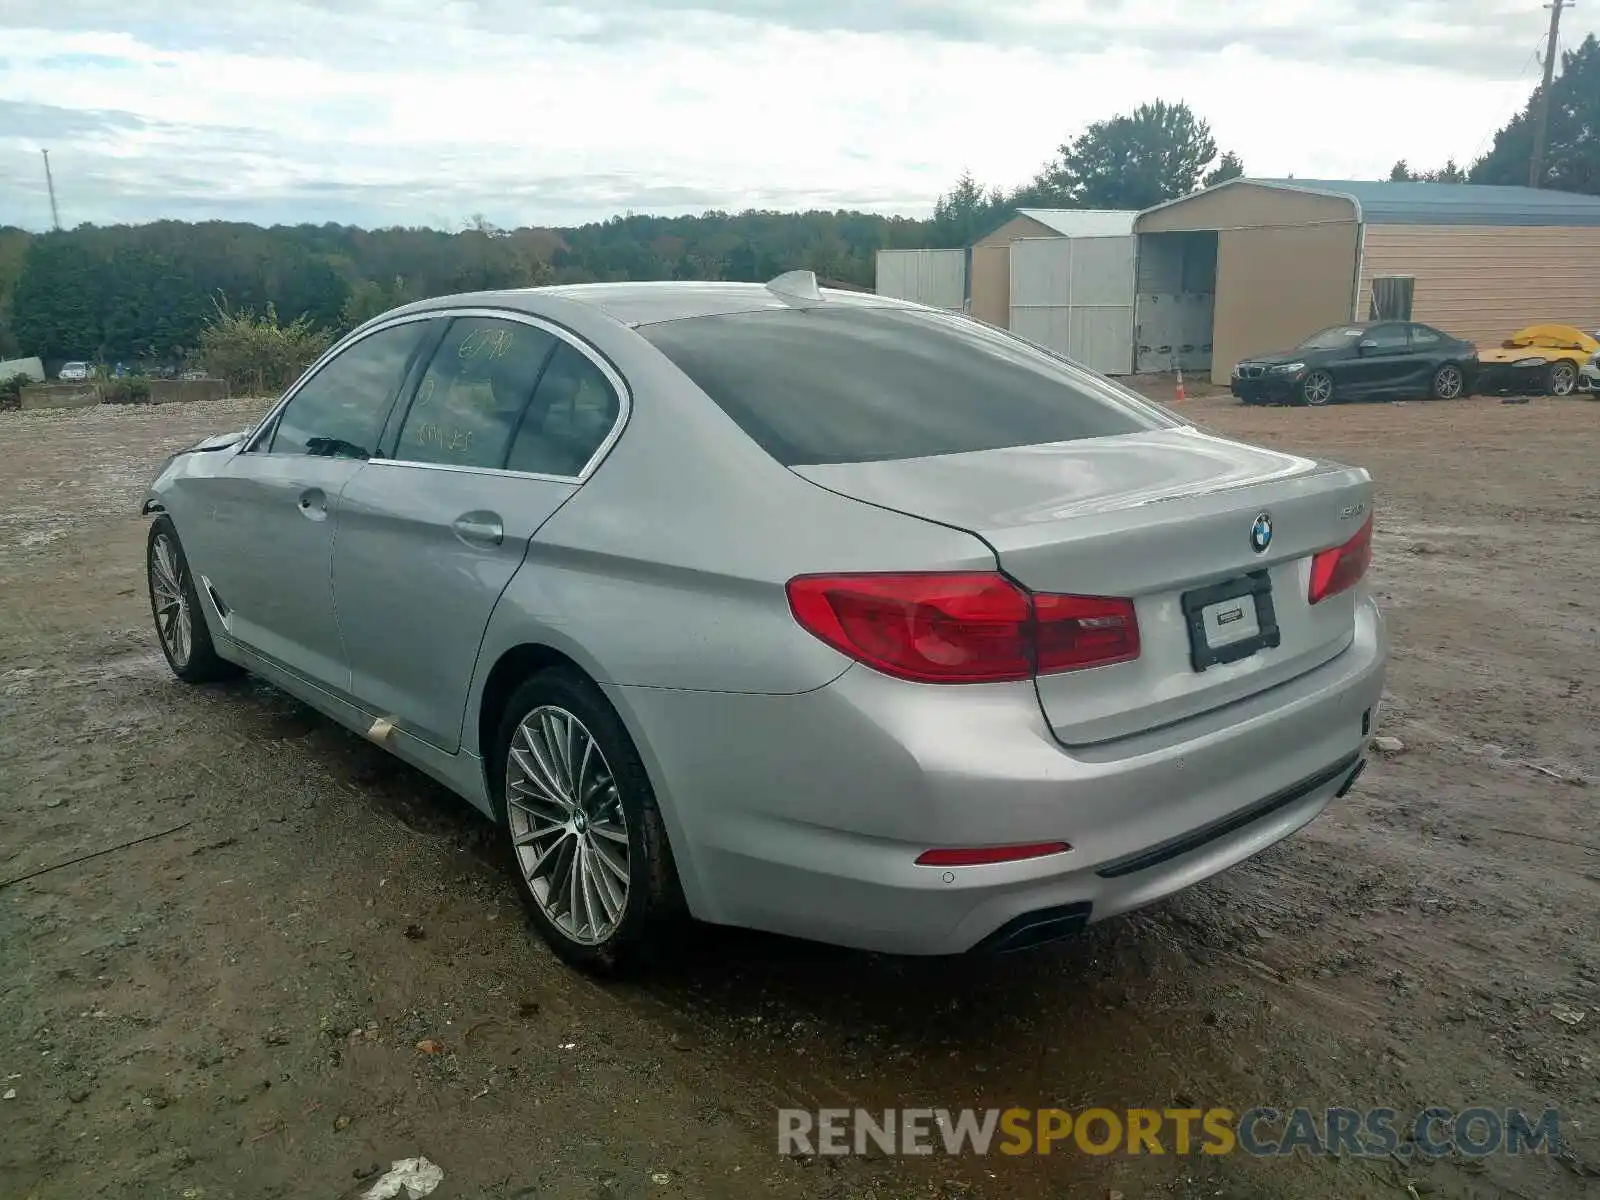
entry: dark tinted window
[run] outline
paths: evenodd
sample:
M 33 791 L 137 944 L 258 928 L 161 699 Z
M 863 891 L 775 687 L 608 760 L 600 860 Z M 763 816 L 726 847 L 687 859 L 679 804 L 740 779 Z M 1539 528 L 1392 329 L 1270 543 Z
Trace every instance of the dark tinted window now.
M 903 309 L 844 306 L 833 309 L 788 309 L 665 322 L 639 329 L 768 452 L 785 465 L 901 459 L 1122 434 L 1173 423 L 1158 411 L 1095 376 L 1026 343 L 963 318 Z
M 1411 345 L 1419 347 L 1432 347 L 1437 346 L 1449 339 L 1439 331 L 1425 325 L 1412 325 L 1410 329 Z
M 1299 348 L 1309 349 L 1330 350 L 1344 349 L 1354 346 L 1363 336 L 1361 329 L 1347 326 L 1337 326 L 1325 329 L 1307 338 L 1301 343 Z
M 1365 333 L 1363 341 L 1363 348 L 1369 351 L 1390 351 L 1407 348 L 1407 328 L 1403 325 L 1381 325 L 1369 328 Z
M 428 322 L 414 321 L 379 331 L 355 343 L 321 368 L 296 394 L 279 417 L 271 452 L 366 458 L 377 452 L 377 440 L 390 404 L 401 383 Z
M 609 434 L 619 415 L 620 401 L 615 390 L 593 361 L 564 341 L 556 347 L 516 436 L 507 464 L 510 469 L 561 475 L 577 475 Z
M 407 461 L 498 468 L 504 465 L 508 446 L 530 400 L 555 338 L 544 330 L 526 324 L 492 318 L 468 317 L 453 320 L 423 375 L 401 429 L 395 457 Z

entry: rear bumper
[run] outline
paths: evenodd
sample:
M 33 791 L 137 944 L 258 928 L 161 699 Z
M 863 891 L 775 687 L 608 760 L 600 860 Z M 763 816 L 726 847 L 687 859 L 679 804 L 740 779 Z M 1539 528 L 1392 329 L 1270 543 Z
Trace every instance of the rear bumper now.
M 705 919 L 886 952 L 936 954 L 1024 945 L 1158 900 L 1255 854 L 1311 821 L 1359 770 L 1369 719 L 1381 696 L 1386 646 L 1382 620 L 1369 600 L 1361 601 L 1354 642 L 1340 656 L 1287 684 L 1168 729 L 1069 752 L 1050 735 L 1031 685 L 940 687 L 905 684 L 856 666 L 825 688 L 799 696 L 739 696 L 619 687 L 608 690 L 638 741 L 661 797 L 692 910 Z M 943 869 L 914 863 L 925 849 L 1068 841 L 1071 851 L 1021 862 Z

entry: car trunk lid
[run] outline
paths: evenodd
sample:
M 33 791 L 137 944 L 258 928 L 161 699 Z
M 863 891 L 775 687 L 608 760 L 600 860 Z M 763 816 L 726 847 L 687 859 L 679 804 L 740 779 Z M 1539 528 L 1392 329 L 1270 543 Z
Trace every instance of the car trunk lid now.
M 1134 661 L 1038 677 L 1040 704 L 1058 740 L 1074 746 L 1105 742 L 1186 719 L 1288 681 L 1338 655 L 1353 639 L 1355 594 L 1347 591 L 1311 606 L 1306 597 L 1315 552 L 1340 545 L 1357 532 L 1370 511 L 1370 481 L 1366 472 L 1229 441 L 1189 427 L 1067 442 L 904 460 L 794 467 L 797 474 L 840 494 L 972 532 L 992 546 L 1001 570 L 1032 591 L 1131 598 L 1138 616 L 1142 651 Z M 1262 515 L 1272 526 L 1266 547 L 1258 550 L 1251 533 Z

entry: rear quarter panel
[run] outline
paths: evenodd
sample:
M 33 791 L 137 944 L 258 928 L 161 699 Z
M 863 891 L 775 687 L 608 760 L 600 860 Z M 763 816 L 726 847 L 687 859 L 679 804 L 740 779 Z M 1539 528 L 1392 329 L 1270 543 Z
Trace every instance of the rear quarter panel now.
M 464 717 L 463 748 L 483 746 L 483 692 L 497 662 L 521 646 L 546 646 L 565 654 L 601 685 L 632 735 L 655 787 L 691 911 L 711 916 L 697 863 L 699 849 L 687 796 L 680 805 L 666 762 L 701 757 L 722 739 L 737 754 L 743 744 L 736 721 L 709 731 L 693 745 L 656 746 L 671 731 L 649 720 L 645 711 L 678 710 L 692 700 L 747 698 L 751 703 L 821 689 L 850 668 L 851 661 L 800 628 L 789 611 L 785 585 L 795 575 L 818 572 L 993 569 L 994 555 L 975 536 L 836 495 L 793 474 L 763 452 L 705 395 L 641 337 L 620 327 L 611 336 L 588 335 L 628 382 L 633 399 L 629 424 L 598 470 L 540 530 L 489 620 Z
M 480 655 L 479 692 L 488 669 L 507 651 L 524 644 L 545 644 L 571 657 L 602 685 L 790 695 L 823 686 L 842 673 L 851 661 L 797 626 L 789 610 L 784 584 L 799 573 L 846 571 L 993 569 L 994 555 L 973 535 L 840 496 L 800 478 L 769 457 L 664 357 L 635 333 L 619 328 L 599 346 L 629 383 L 633 404 L 628 426 L 599 469 L 541 529 L 492 616 Z

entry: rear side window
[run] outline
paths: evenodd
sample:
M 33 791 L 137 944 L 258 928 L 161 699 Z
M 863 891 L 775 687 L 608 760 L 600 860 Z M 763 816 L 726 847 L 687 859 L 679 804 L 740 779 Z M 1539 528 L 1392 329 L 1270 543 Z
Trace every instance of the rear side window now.
M 568 343 L 561 342 L 552 355 L 513 442 L 507 463 L 509 469 L 565 476 L 577 476 L 614 427 L 621 407 L 616 391 L 594 363 Z
M 502 468 L 513 436 L 527 408 L 555 338 L 545 330 L 522 323 L 483 317 L 455 318 L 424 373 L 401 430 L 396 457 L 404 461 L 488 468 Z
M 1177 424 L 1154 408 L 1097 377 L 1020 340 L 959 317 L 905 309 L 850 306 L 836 308 L 786 309 L 677 320 L 641 327 L 638 331 L 682 370 L 775 459 L 787 466 L 891 460 L 1110 436 Z

